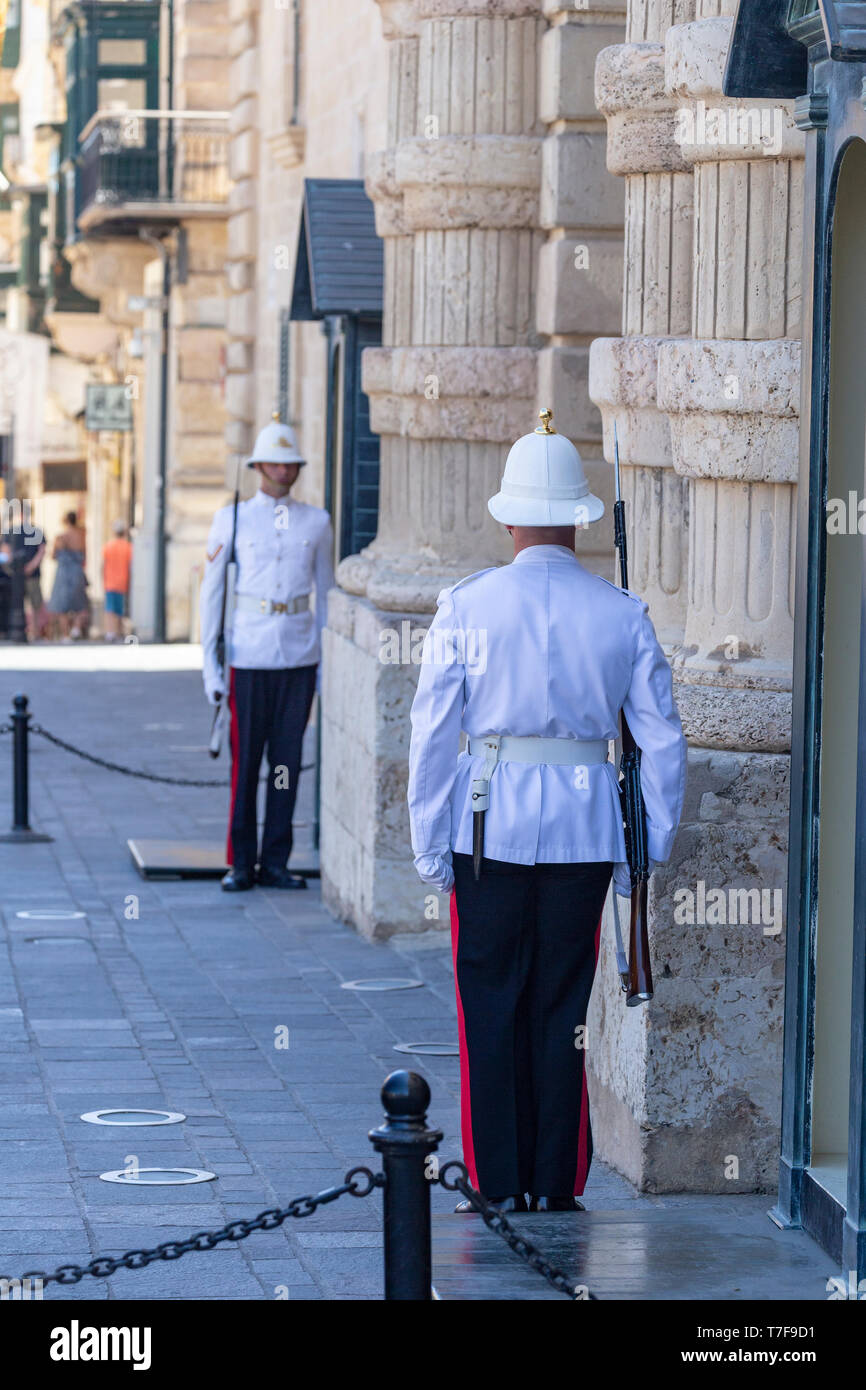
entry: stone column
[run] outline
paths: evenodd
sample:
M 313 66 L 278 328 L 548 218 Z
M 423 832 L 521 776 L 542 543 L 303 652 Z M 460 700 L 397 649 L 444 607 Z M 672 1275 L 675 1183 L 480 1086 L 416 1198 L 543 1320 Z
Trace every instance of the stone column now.
M 533 421 L 536 360 L 534 326 L 542 129 L 537 114 L 537 46 L 544 28 L 537 0 L 425 0 L 410 7 L 385 2 L 382 13 L 392 32 L 390 147 L 370 160 L 366 187 L 376 204 L 377 228 L 386 245 L 384 346 L 365 353 L 364 385 L 371 402 L 371 423 L 381 437 L 380 525 L 375 543 L 340 566 L 340 587 L 392 611 L 430 612 L 443 585 L 507 555 L 500 530 L 487 514 L 484 501 L 497 487 L 507 445 Z
M 693 1186 L 764 1191 L 775 1186 L 778 1148 L 784 955 L 783 898 L 786 875 L 795 509 L 794 485 L 798 475 L 799 347 L 804 135 L 793 126 L 791 103 L 732 103 L 720 96 L 734 6 L 725 0 L 720 15 L 708 4 L 694 23 L 671 28 L 666 39 L 667 86 L 679 99 L 684 116 L 685 151 L 694 164 L 696 268 L 691 339 L 663 346 L 659 361 L 659 403 L 671 420 L 674 467 L 690 486 L 689 585 L 684 647 L 673 662 L 677 696 L 690 747 L 688 806 L 674 861 L 662 887 L 692 890 L 701 882 L 731 894 L 761 896 L 762 918 L 743 924 L 674 926 L 658 933 L 659 954 L 673 977 L 664 1020 L 669 1058 L 684 1061 L 675 1085 L 656 1048 L 649 1068 L 648 1089 L 663 1100 L 654 1117 L 658 1123 L 672 1107 L 684 1147 L 658 1164 L 663 1183 L 680 1185 L 687 1170 Z M 714 109 L 728 118 L 721 141 L 705 118 Z M 719 1051 L 694 1044 L 695 1037 L 719 1039 Z
M 733 7 L 724 0 L 724 16 L 708 5 L 694 22 L 675 24 L 665 34 L 665 90 L 679 103 L 678 144 L 694 175 L 694 287 L 689 337 L 668 337 L 659 344 L 656 404 L 670 419 L 670 462 L 688 490 L 688 570 L 682 644 L 673 654 L 676 694 L 690 746 L 686 806 L 671 864 L 653 876 L 649 906 L 657 997 L 635 1020 L 603 1010 L 607 1032 L 593 1059 L 599 1151 L 647 1190 L 765 1191 L 775 1183 L 781 1067 L 781 1010 L 792 623 L 793 485 L 796 475 L 802 141 L 786 104 L 749 110 L 720 96 Z
M 364 387 L 370 397 L 372 426 L 381 436 L 380 520 L 377 540 L 361 554 L 342 561 L 330 600 L 325 645 L 321 827 L 323 889 L 327 903 L 369 935 L 422 930 L 436 923 L 412 866 L 405 799 L 409 729 L 408 714 L 417 676 L 418 642 L 405 641 L 398 660 L 382 661 L 383 633 L 424 634 L 440 590 L 468 573 L 507 558 L 506 537 L 487 514 L 486 499 L 496 491 L 509 444 L 532 426 L 536 399 L 537 336 L 535 322 L 543 127 L 538 114 L 538 45 L 545 28 L 541 0 L 379 0 L 390 50 L 388 148 L 369 162 L 367 183 L 385 245 L 384 346 L 365 352 Z
M 664 34 L 677 17 L 690 18 L 691 0 L 632 0 L 628 12 L 627 43 L 602 51 L 595 72 L 596 102 L 608 123 L 607 168 L 625 178 L 626 191 L 623 337 L 598 339 L 591 345 L 590 392 L 605 421 L 605 458 L 614 460 L 613 423 L 617 423 L 623 492 L 629 517 L 629 584 L 648 601 L 661 642 L 671 652 L 682 642 L 686 597 L 686 563 L 688 530 L 687 487 L 673 470 L 668 419 L 658 410 L 656 393 L 658 351 L 664 338 L 689 332 L 692 285 L 692 174 L 677 138 L 676 103 L 665 89 Z

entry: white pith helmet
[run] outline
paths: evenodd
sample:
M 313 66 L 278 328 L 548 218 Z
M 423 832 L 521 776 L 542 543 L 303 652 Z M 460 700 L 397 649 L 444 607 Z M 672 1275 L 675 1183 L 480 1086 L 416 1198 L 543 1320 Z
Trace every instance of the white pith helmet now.
M 307 461 L 299 453 L 294 432 L 288 424 L 280 421 L 275 411 L 272 421 L 259 432 L 253 451 L 246 461 L 246 467 L 253 467 L 257 463 L 297 464 L 302 465 Z
M 551 428 L 552 412 L 546 408 L 539 413 L 541 423 L 533 432 L 518 439 L 509 451 L 499 492 L 488 501 L 488 508 L 494 519 L 506 525 L 523 526 L 582 526 L 599 519 L 604 513 L 604 502 L 590 492 L 579 451 L 570 441 Z

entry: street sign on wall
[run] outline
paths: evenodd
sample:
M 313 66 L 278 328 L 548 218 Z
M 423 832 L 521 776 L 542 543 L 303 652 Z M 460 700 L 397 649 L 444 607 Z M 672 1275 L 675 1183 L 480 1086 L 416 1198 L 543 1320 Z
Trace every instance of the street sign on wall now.
M 86 387 L 86 399 L 85 422 L 88 431 L 116 431 L 127 432 L 133 429 L 132 410 L 132 403 L 125 384 L 90 383 Z

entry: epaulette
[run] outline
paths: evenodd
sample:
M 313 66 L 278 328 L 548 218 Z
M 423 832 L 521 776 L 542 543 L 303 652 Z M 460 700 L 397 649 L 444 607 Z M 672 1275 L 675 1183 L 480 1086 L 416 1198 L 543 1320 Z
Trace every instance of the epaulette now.
M 643 604 L 645 602 L 642 597 L 629 589 L 625 589 L 598 575 L 593 576 L 620 594 L 639 604 Z
M 499 566 L 491 566 L 466 576 L 442 592 L 453 593 L 458 589 L 483 575 L 501 567 Z

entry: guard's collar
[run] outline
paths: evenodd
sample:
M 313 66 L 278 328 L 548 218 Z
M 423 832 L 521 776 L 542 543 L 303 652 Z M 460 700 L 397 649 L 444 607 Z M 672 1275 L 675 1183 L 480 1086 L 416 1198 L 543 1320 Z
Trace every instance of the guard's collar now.
M 290 505 L 293 501 L 290 493 L 278 498 L 273 497 L 268 494 L 259 488 L 251 500 L 255 504 L 261 506 L 270 506 L 272 509 L 278 505 Z
M 548 562 L 554 560 L 578 562 L 575 553 L 567 547 L 554 544 L 534 544 L 524 548 L 514 556 L 512 563 L 527 563 L 535 561 L 542 562 Z

